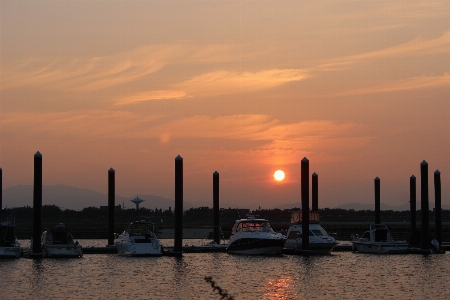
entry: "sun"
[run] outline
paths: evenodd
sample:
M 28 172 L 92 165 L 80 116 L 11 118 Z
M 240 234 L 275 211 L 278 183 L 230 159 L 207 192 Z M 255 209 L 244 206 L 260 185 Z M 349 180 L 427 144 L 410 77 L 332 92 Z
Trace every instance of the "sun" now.
M 274 174 L 274 176 L 273 174 L 275 180 L 278 181 L 280 181 L 284 180 L 285 177 L 285 173 L 281 170 L 277 170 Z

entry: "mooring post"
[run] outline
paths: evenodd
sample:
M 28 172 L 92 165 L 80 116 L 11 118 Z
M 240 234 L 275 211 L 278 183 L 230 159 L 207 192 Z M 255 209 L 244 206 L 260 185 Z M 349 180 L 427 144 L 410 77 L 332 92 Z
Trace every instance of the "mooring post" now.
M 414 234 L 416 230 L 416 182 L 416 178 L 413 174 L 410 178 L 410 216 L 411 230 L 411 234 Z
M 214 221 L 214 242 L 218 244 L 220 244 L 220 218 L 219 193 L 219 174 L 216 170 L 213 174 L 213 201 Z
M 428 178 L 428 163 L 424 160 L 421 164 L 421 204 L 421 215 L 422 219 L 421 224 L 421 249 L 426 250 L 430 249 L 429 232 L 429 213 Z
M 435 222 L 436 240 L 438 241 L 440 246 L 441 246 L 442 242 L 442 232 L 441 211 L 441 184 L 440 171 L 436 170 L 434 174 L 435 199 Z
M 175 227 L 174 248 L 174 252 L 181 254 L 182 252 L 182 229 L 183 207 L 183 159 L 179 154 L 175 159 Z
M 115 222 L 114 218 L 115 214 L 115 171 L 112 167 L 108 171 L 108 245 L 114 245 L 114 226 Z
M 35 255 L 42 253 L 41 244 L 41 222 L 42 200 L 42 185 L 43 181 L 42 176 L 42 155 L 39 151 L 34 154 L 34 174 L 33 197 L 33 240 L 32 253 Z
M 301 162 L 301 190 L 302 212 L 302 250 L 309 250 L 309 161 L 305 156 Z
M 315 173 L 315 171 L 312 175 L 312 211 L 318 211 L 318 174 Z
M 377 177 L 374 179 L 375 193 L 375 224 L 381 224 L 380 209 L 380 179 L 381 178 Z
M 2 186 L 2 168 L 0 168 L 0 210 L 2 210 L 3 209 L 2 204 L 2 189 L 3 191 Z

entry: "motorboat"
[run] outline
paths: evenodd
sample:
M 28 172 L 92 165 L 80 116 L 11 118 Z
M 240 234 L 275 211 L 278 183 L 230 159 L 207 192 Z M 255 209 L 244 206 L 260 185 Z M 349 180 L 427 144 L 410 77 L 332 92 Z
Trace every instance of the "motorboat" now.
M 122 234 L 116 236 L 114 240 L 114 244 L 116 247 L 119 255 L 124 256 L 162 256 L 162 247 L 159 241 L 154 232 L 154 224 L 144 220 L 133 222 L 124 230 Z
M 321 255 L 330 254 L 333 249 L 338 243 L 335 238 L 329 235 L 323 227 L 319 223 L 320 221 L 318 212 L 309 212 L 309 228 L 308 232 L 309 240 L 309 250 L 311 254 L 316 254 Z M 293 211 L 291 214 L 291 224 L 286 235 L 287 238 L 284 245 L 284 252 L 286 253 L 293 254 L 302 252 L 302 237 L 303 233 L 302 226 L 302 211 Z
M 41 236 L 42 257 L 47 257 L 51 258 L 56 257 L 83 257 L 82 248 L 78 241 L 74 241 L 72 234 L 70 229 L 66 227 L 62 222 L 49 230 L 43 232 Z
M 361 238 L 357 235 L 352 237 L 352 250 L 364 253 L 389 254 L 394 253 L 407 253 L 409 245 L 406 241 L 395 241 L 392 237 L 390 231 L 386 225 L 380 224 L 376 224 L 374 225 L 370 225 L 370 230 L 365 232 Z
M 280 233 L 276 233 L 271 227 L 267 219 L 256 219 L 254 215 L 248 215 L 248 219 L 240 219 L 236 221 L 232 228 L 232 232 L 226 249 L 228 253 L 254 255 L 281 255 L 282 253 L 285 237 Z
M 0 258 L 20 258 L 21 254 L 21 249 L 20 244 L 17 239 L 15 235 L 15 224 L 14 219 L 9 215 L 5 220 L 0 223 Z

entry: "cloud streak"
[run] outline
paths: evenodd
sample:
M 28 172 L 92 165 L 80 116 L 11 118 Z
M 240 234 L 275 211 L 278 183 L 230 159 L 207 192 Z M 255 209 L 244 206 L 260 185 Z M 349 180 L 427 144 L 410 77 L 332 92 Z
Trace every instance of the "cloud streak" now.
M 6 142 L 14 140 L 19 136 L 34 145 L 33 140 L 46 141 L 50 143 L 95 143 L 99 141 L 118 140 L 125 144 L 127 140 L 159 140 L 164 143 L 174 139 L 180 139 L 192 141 L 201 140 L 217 141 L 210 144 L 213 151 L 235 151 L 233 146 L 238 141 L 252 146 L 241 151 L 255 151 L 269 155 L 274 152 L 282 152 L 286 155 L 299 152 L 314 152 L 318 149 L 331 149 L 330 153 L 339 149 L 348 149 L 360 147 L 373 138 L 365 134 L 365 128 L 360 125 L 352 123 L 339 124 L 328 121 L 307 121 L 288 124 L 283 124 L 278 120 L 268 115 L 259 114 L 237 115 L 230 115 L 213 118 L 205 115 L 199 115 L 171 121 L 168 115 L 141 115 L 129 112 L 96 110 L 92 111 L 57 113 L 52 112 L 42 113 L 5 113 L 0 123 L 2 127 L 2 139 Z M 259 146 L 255 147 L 249 142 L 258 142 Z M 178 144 L 176 148 L 183 148 L 183 144 Z
M 381 93 L 402 91 L 424 89 L 436 88 L 443 87 L 450 87 L 450 75 L 446 73 L 440 76 L 424 76 L 395 81 L 394 82 L 390 81 L 383 84 L 359 89 L 352 90 L 336 94 L 339 96 L 344 96 L 364 94 L 372 94 Z
M 276 87 L 286 83 L 303 80 L 311 76 L 305 71 L 297 69 L 272 69 L 255 72 L 231 72 L 223 70 L 204 74 L 197 76 L 182 83 L 175 86 L 178 88 L 184 90 L 190 95 L 202 97 L 246 93 L 264 90 Z
M 217 45 L 197 46 L 178 44 L 171 45 L 157 45 L 145 46 L 125 52 L 102 57 L 58 59 L 44 57 L 33 59 L 28 59 L 20 64 L 14 65 L 3 64 L 2 68 L 1 85 L 1 90 L 24 87 L 33 87 L 46 90 L 64 89 L 65 91 L 82 93 L 100 90 L 135 81 L 154 73 L 171 64 L 210 64 L 238 59 L 235 53 L 235 47 L 224 45 Z

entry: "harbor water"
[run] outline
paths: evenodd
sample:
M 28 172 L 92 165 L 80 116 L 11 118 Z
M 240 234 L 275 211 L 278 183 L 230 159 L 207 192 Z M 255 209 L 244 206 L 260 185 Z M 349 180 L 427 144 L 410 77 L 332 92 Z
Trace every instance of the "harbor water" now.
M 226 253 L 186 253 L 180 258 L 164 256 L 160 257 L 120 257 L 116 254 L 86 254 L 80 259 L 0 259 L 0 283 L 1 299 L 218 299 L 222 297 L 205 280 L 205 276 L 211 276 L 214 283 L 236 299 L 450 299 L 450 254 L 428 255 L 413 254 L 383 255 L 372 255 L 349 252 L 336 252 L 328 256 L 300 256 L 286 255 L 275 257 L 230 255 Z M 83 246 L 105 246 L 107 240 L 79 240 Z M 162 240 L 163 245 L 170 247 L 174 240 Z M 191 244 L 200 243 L 200 240 L 183 240 Z M 26 241 L 21 241 L 22 246 L 26 246 Z

